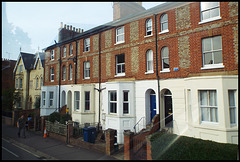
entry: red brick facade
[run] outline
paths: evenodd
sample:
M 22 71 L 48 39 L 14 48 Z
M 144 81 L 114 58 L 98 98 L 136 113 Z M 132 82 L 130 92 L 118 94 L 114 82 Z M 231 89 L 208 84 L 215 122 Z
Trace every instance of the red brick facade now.
M 157 14 L 157 24 L 158 72 L 160 79 L 175 78 L 183 78 L 191 76 L 210 75 L 215 75 L 238 74 L 238 61 L 235 60 L 238 58 L 238 46 L 234 45 L 239 37 L 234 33 L 238 32 L 238 15 L 230 14 L 230 10 L 237 10 L 231 2 L 220 2 L 220 15 L 221 19 L 206 23 L 200 23 L 200 2 L 191 2 L 173 9 L 163 11 Z M 85 37 L 83 36 L 77 40 L 77 64 L 72 60 L 68 60 L 76 56 L 76 40 L 69 41 L 65 44 L 61 44 L 61 56 L 63 53 L 63 47 L 66 46 L 67 50 L 67 54 L 65 58 L 61 57 L 61 79 L 62 77 L 62 66 L 66 65 L 66 77 L 65 81 L 61 81 L 61 85 L 71 84 L 75 84 L 75 77 L 77 77 L 77 84 L 98 83 L 99 71 L 98 65 L 101 61 L 101 82 L 105 82 L 113 80 L 120 80 L 124 78 L 126 80 L 147 80 L 156 79 L 156 58 L 155 35 L 155 16 L 153 15 L 112 28 L 101 32 L 101 60 L 99 60 L 99 33 Z M 201 69 L 203 66 L 202 43 L 201 39 L 221 35 L 222 41 L 222 55 L 224 68 L 206 69 Z M 46 53 L 45 74 L 44 85 L 58 85 L 59 61 L 59 48 L 53 46 L 47 49 Z M 116 61 L 115 56 L 119 54 L 125 54 L 125 77 L 115 77 L 116 69 Z M 166 46 L 169 50 L 169 58 L 170 72 L 164 73 L 160 73 L 161 69 L 161 49 Z M 154 73 L 150 74 L 145 74 L 146 70 L 146 53 L 148 49 L 153 50 L 153 67 Z M 125 26 L 125 42 L 121 44 L 116 44 L 116 27 Z M 168 15 L 168 28 L 169 32 L 160 34 L 160 16 L 165 13 Z M 90 61 L 90 79 L 83 79 L 83 61 Z M 148 18 L 152 18 L 152 36 L 145 37 L 145 23 Z M 90 38 L 90 52 L 84 52 L 84 39 Z M 68 76 L 69 64 L 72 64 L 72 72 L 73 76 L 71 81 L 68 80 Z M 50 82 L 50 67 L 54 67 L 54 82 Z M 54 61 L 50 60 L 50 51 L 52 47 L 55 49 L 55 56 Z M 73 55 L 69 57 L 69 46 L 71 42 L 73 45 Z M 179 54 L 182 50 L 187 48 L 189 55 L 185 55 L 183 50 L 183 57 Z M 75 66 L 77 66 L 77 76 L 75 76 Z M 178 68 L 178 71 L 174 71 L 174 68 Z M 180 15 L 187 13 L 187 16 Z M 182 44 L 184 47 L 180 47 Z

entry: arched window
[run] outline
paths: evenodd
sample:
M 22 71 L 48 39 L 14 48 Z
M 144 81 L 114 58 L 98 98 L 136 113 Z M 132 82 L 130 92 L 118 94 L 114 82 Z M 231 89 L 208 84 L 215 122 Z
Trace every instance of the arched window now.
M 168 29 L 168 18 L 167 14 L 163 14 L 160 19 L 160 26 L 161 32 L 165 32 L 166 31 L 167 33 Z
M 168 47 L 163 47 L 161 50 L 161 57 L 162 67 L 162 71 L 169 71 L 169 51 Z
M 63 57 L 66 57 L 66 46 L 64 46 L 63 49 Z
M 69 67 L 69 80 L 72 80 L 72 64 L 70 64 Z
M 66 69 L 65 64 L 62 69 L 62 80 L 65 80 L 66 78 Z
M 74 45 L 70 44 L 70 55 L 73 55 L 73 46 Z
M 153 72 L 153 51 L 152 50 L 148 50 L 146 53 L 146 63 L 147 67 L 146 65 L 147 71 L 148 72 Z
M 146 22 L 146 36 L 151 35 L 152 35 L 152 19 L 147 19 Z
M 66 92 L 64 91 L 62 91 L 62 106 L 65 106 L 66 104 Z

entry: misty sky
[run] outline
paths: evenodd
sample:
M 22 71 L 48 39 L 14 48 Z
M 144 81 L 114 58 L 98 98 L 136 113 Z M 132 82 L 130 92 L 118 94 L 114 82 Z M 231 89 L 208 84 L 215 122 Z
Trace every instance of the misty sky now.
M 81 28 L 85 31 L 97 26 L 107 23 L 113 20 L 113 15 L 112 2 L 2 2 L 2 58 L 6 58 L 10 59 L 17 60 L 20 50 L 20 46 L 22 52 L 33 53 L 40 51 L 45 48 L 53 44 L 54 40 L 57 40 L 58 30 L 60 27 L 60 23 L 71 25 L 77 28 Z M 143 8 L 148 9 L 156 6 L 164 2 L 143 2 Z

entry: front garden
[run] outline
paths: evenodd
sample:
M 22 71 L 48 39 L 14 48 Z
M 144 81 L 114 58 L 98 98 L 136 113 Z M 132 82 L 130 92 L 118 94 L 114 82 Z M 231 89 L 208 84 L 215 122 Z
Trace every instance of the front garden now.
M 232 144 L 227 144 L 219 143 L 211 141 L 198 139 L 184 136 L 179 136 L 175 134 L 164 133 L 162 132 L 156 132 L 151 138 L 151 143 L 152 159 L 155 160 L 236 160 L 237 158 L 238 149 L 238 145 Z

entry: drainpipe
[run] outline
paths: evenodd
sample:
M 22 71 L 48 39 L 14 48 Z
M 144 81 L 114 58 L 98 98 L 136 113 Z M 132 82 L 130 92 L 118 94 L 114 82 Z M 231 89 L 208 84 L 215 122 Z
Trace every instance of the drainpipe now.
M 59 98 L 58 105 L 59 103 L 58 110 L 59 114 L 60 112 L 60 93 L 61 79 L 61 48 L 55 40 L 55 45 L 56 43 L 57 47 L 59 47 L 59 52 L 60 50 L 59 55 Z
M 158 97 L 159 103 L 158 101 L 159 113 L 159 120 L 160 118 L 160 85 L 159 80 L 160 80 L 159 76 L 158 63 L 158 51 L 157 36 L 157 14 L 154 14 L 155 18 L 155 40 L 156 54 L 156 74 L 157 78 L 158 92 Z M 161 126 L 159 121 L 159 123 L 159 129 Z
M 77 44 L 78 46 L 77 41 L 76 39 L 76 55 L 73 61 L 74 61 L 75 65 L 75 84 L 77 84 L 77 47 L 78 49 Z

